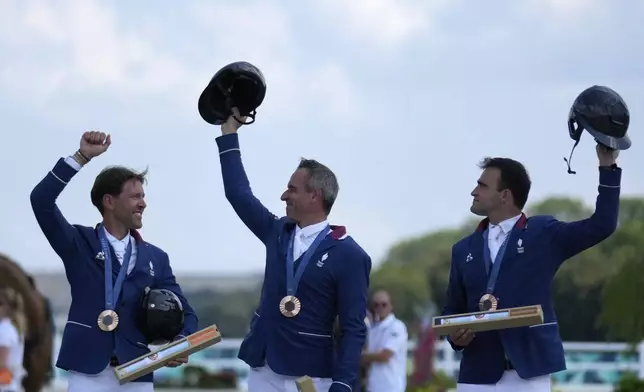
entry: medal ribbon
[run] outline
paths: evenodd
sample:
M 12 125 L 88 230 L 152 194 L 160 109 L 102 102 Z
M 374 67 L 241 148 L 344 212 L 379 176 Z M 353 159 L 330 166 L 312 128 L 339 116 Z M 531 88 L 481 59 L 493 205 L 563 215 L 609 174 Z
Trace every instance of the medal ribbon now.
M 488 283 L 487 282 L 486 293 L 488 294 L 492 294 L 494 290 L 497 280 L 500 268 L 509 239 L 511 235 L 511 232 L 507 235 L 498 252 L 493 263 L 492 262 L 489 249 L 488 238 L 489 231 L 490 230 L 486 229 L 483 235 L 484 239 L 484 258 L 486 266 L 486 270 L 489 274 Z M 490 265 L 493 264 L 492 268 L 490 272 Z
M 104 258 L 105 288 L 105 306 L 106 310 L 114 310 L 116 301 L 117 301 L 120 294 L 123 282 L 126 276 L 132 251 L 132 240 L 129 241 L 124 256 L 122 265 L 114 285 L 112 283 L 112 270 L 111 249 L 106 235 L 104 226 L 101 224 L 98 229 L 98 233 Z
M 317 236 L 313 243 L 304 254 L 300 263 L 294 276 L 294 262 L 295 262 L 293 253 L 296 229 L 294 229 L 289 242 L 286 257 L 287 261 L 286 270 L 286 275 L 287 295 L 294 296 L 296 292 L 305 269 L 315 251 L 322 241 L 326 236 L 329 229 L 329 225 L 326 225 L 322 231 Z

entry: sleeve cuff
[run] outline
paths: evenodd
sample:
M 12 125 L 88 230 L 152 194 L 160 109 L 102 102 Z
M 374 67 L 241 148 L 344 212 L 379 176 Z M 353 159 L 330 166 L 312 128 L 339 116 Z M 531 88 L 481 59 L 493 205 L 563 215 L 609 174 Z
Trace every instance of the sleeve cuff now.
M 616 166 L 610 167 L 599 167 L 599 185 L 603 187 L 619 188 L 621 183 L 622 169 Z
M 329 392 L 352 392 L 352 387 L 347 383 L 340 381 L 333 381 L 329 390 Z
M 464 347 L 458 346 L 453 343 L 449 337 L 446 338 L 446 339 L 454 351 L 460 352 L 461 351 L 465 348 Z
M 65 158 L 65 162 L 70 166 L 77 171 L 81 171 L 79 170 L 83 167 L 71 156 L 67 156 L 69 157 Z
M 216 140 L 219 150 L 219 154 L 221 155 L 226 152 L 235 150 L 239 150 L 239 139 L 237 133 L 233 133 L 231 134 L 223 135 L 216 138 Z
M 61 158 L 56 164 L 52 170 L 51 173 L 60 180 L 66 184 L 79 172 L 67 162 L 66 159 Z

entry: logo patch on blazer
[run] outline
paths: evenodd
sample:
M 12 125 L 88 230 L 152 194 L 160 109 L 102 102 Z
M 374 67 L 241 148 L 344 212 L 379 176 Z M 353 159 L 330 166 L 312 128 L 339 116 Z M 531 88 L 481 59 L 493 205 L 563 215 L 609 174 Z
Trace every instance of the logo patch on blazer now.
M 149 263 L 149 274 L 152 276 L 156 275 L 155 274 L 153 264 L 151 260 Z
M 324 262 L 328 257 L 328 253 L 325 253 L 321 258 L 318 262 L 317 260 L 316 266 L 320 268 L 324 266 Z

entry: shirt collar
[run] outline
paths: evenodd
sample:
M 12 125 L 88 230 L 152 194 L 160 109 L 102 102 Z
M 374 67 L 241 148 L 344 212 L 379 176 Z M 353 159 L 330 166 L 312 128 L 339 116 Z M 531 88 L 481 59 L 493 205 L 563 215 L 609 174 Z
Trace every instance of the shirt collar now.
M 328 220 L 326 220 L 321 222 L 301 228 L 300 227 L 296 225 L 296 236 L 309 237 L 315 236 L 316 235 L 325 228 L 328 224 Z
M 131 234 L 128 232 L 126 236 L 121 240 L 118 239 L 109 233 L 105 227 L 103 227 L 103 229 L 107 237 L 109 242 L 120 242 L 127 245 L 131 239 Z
M 505 220 L 501 222 L 497 225 L 491 225 L 491 227 L 499 227 L 504 234 L 511 232 L 517 222 L 520 218 L 522 214 L 520 214 L 516 216 Z

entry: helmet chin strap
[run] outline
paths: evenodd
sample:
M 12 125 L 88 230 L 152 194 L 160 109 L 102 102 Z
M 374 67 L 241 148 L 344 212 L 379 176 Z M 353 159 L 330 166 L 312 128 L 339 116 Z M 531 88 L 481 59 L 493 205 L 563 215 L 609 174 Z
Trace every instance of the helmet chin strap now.
M 252 112 L 245 116 L 251 119 L 249 120 L 251 121 L 244 121 L 239 118 L 234 114 L 232 114 L 233 118 L 239 123 L 243 125 L 246 125 L 251 124 L 255 122 L 256 110 L 253 110 Z M 232 112 L 232 108 L 233 104 L 231 96 L 227 96 L 226 99 L 226 105 L 228 109 Z
M 570 153 L 569 158 L 563 157 L 564 161 L 567 163 L 568 169 L 568 174 L 576 174 L 576 171 L 573 171 L 571 168 L 571 163 L 573 154 L 575 149 L 579 143 L 580 142 L 580 138 L 576 140 L 575 143 L 572 148 Z
M 217 83 L 218 89 L 224 94 L 225 98 L 225 104 L 227 109 L 232 113 L 232 108 L 234 107 L 234 103 L 231 94 L 234 88 L 236 80 L 234 80 L 232 85 L 227 89 L 222 86 L 221 83 Z M 247 125 L 251 124 L 255 122 L 256 110 L 255 110 L 244 116 L 250 118 L 250 121 L 244 121 L 239 118 L 234 114 L 232 114 L 233 118 L 240 124 Z

